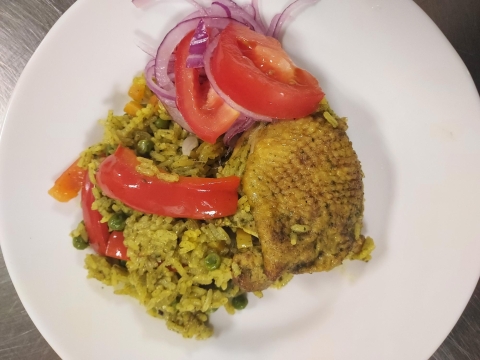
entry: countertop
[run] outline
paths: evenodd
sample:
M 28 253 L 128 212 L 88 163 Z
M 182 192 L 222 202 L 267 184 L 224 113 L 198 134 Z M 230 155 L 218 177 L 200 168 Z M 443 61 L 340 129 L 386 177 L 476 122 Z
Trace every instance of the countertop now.
M 7 104 L 17 80 L 30 57 L 53 24 L 76 0 L 0 0 L 0 129 Z M 10 279 L 0 250 L 0 359 L 58 359 L 58 357 L 39 333 L 25 311 L 17 295 Z M 479 90 L 480 88 L 480 0 L 414 0 L 418 5 L 428 14 L 448 38 L 462 58 L 469 70 Z M 473 360 L 480 359 L 480 281 L 471 299 L 462 316 L 448 337 L 430 360 Z

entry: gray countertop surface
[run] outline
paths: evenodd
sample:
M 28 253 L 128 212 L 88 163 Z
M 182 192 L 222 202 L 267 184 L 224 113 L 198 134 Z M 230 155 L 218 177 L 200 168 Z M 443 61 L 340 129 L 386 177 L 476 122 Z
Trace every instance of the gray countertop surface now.
M 27 62 L 43 38 L 59 17 L 73 4 L 76 0 L 0 0 L 0 129 L 7 104 L 17 80 Z M 55 353 L 37 330 L 24 309 L 13 287 L 0 250 L 0 359 L 59 359 Z M 460 55 L 470 71 L 478 89 L 480 89 L 480 0 L 414 0 L 418 5 L 427 13 L 444 33 Z M 480 359 L 480 282 L 462 316 L 448 337 L 437 351 L 432 355 L 431 360 L 473 360 Z

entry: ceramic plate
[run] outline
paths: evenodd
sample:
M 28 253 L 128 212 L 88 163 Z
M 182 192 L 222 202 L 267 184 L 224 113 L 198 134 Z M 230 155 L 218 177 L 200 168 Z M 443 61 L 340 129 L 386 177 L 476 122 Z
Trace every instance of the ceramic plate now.
M 98 120 L 105 117 L 109 108 L 121 113 L 132 77 L 141 73 L 148 58 L 136 45 L 140 39 L 155 46 L 172 26 L 193 9 L 188 2 L 166 0 L 139 11 L 127 0 L 79 0 L 56 24 L 35 53 L 21 77 L 10 102 L 0 144 L 0 239 L 8 269 L 22 302 L 44 337 L 63 359 L 251 359 L 426 360 L 442 342 L 456 322 L 469 299 L 480 274 L 480 243 L 478 226 L 480 197 L 480 102 L 473 83 L 462 61 L 435 25 L 411 0 L 323 0 L 298 14 L 286 27 L 281 40 L 298 65 L 308 69 L 318 78 L 336 113 L 349 117 L 349 135 L 363 165 L 365 176 L 365 232 L 376 240 L 377 248 L 370 263 L 350 262 L 332 272 L 298 276 L 283 290 L 268 290 L 260 301 L 251 295 L 248 308 L 232 317 L 222 310 L 212 316 L 216 336 L 206 341 L 186 340 L 167 330 L 163 321 L 150 317 L 134 299 L 113 295 L 111 289 L 87 278 L 83 263 L 85 253 L 74 250 L 68 235 L 81 218 L 78 199 L 67 204 L 56 203 L 46 194 L 56 177 L 76 158 L 82 149 L 102 139 Z M 285 0 L 259 1 L 264 19 L 269 19 L 286 5 Z

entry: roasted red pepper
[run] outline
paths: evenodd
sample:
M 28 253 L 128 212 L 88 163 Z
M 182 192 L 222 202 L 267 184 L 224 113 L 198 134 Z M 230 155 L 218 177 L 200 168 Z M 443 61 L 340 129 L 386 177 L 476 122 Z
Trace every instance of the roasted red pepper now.
M 110 235 L 107 246 L 106 251 L 106 256 L 123 260 L 128 260 L 127 252 L 127 248 L 124 244 L 124 236 L 123 232 L 119 231 L 113 231 Z
M 84 222 L 90 245 L 98 254 L 105 255 L 109 238 L 109 231 L 107 223 L 100 222 L 102 215 L 96 210 L 92 210 L 92 205 L 95 200 L 95 198 L 92 192 L 93 185 L 90 180 L 88 172 L 86 172 L 84 178 L 81 196 L 81 202 Z
M 96 177 L 97 183 L 105 195 L 111 198 L 117 199 L 134 209 L 145 213 L 182 218 L 206 219 L 228 216 L 236 212 L 238 199 L 237 190 L 241 179 L 236 176 L 221 178 L 198 178 L 182 177 L 176 182 L 169 182 L 161 180 L 156 177 L 151 177 L 142 175 L 136 171 L 136 167 L 139 163 L 134 152 L 127 148 L 119 146 L 115 153 L 106 158 L 99 167 Z

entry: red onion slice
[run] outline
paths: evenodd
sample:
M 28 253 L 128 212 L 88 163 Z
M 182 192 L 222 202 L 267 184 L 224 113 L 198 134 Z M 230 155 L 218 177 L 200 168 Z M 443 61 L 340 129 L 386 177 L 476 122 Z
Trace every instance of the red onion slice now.
M 267 35 L 278 39 L 281 29 L 284 23 L 292 11 L 304 5 L 315 4 L 320 0 L 296 0 L 284 9 L 281 13 L 276 15 L 272 20 L 270 24 L 269 28 L 267 32 Z
M 193 133 L 193 132 L 190 127 L 185 120 L 180 112 L 176 106 L 177 105 L 172 105 L 165 103 L 163 103 L 165 107 L 169 114 L 176 123 L 188 132 Z
M 215 1 L 212 3 L 212 7 L 216 5 L 217 6 L 221 7 L 225 13 L 228 18 L 231 18 L 232 16 L 232 14 L 228 6 L 225 5 L 217 1 Z
M 251 6 L 252 5 L 254 11 L 254 15 L 253 15 L 255 20 L 260 21 L 261 21 L 260 11 L 259 10 L 258 0 L 252 0 Z
M 195 0 L 185 0 L 190 3 L 198 9 L 201 10 L 205 8 Z
M 140 8 L 144 6 L 149 5 L 147 4 L 154 2 L 151 0 L 132 0 L 132 3 L 138 8 Z
M 210 7 L 203 8 L 196 11 L 184 18 L 183 21 L 195 18 L 202 17 L 226 17 L 234 19 L 248 26 L 254 30 L 263 34 L 267 31 L 265 26 L 262 22 L 258 22 L 250 13 L 238 5 L 234 2 L 229 0 L 215 0 Z
M 211 58 L 213 52 L 217 45 L 219 40 L 219 35 L 212 40 L 212 41 L 207 47 L 204 57 L 205 72 L 210 83 L 210 84 L 215 91 L 229 106 L 243 114 L 256 120 L 267 121 L 269 122 L 273 120 L 269 117 L 257 114 L 241 106 L 235 102 L 227 95 L 220 89 L 216 81 L 211 72 L 210 63 Z
M 173 83 L 168 76 L 168 64 L 171 55 L 180 41 L 191 31 L 197 28 L 199 21 L 203 20 L 207 28 L 214 28 L 223 29 L 231 22 L 236 20 L 218 17 L 200 17 L 198 18 L 194 18 L 187 20 L 181 22 L 171 30 L 167 34 L 158 48 L 155 61 L 155 75 L 158 85 L 165 90 L 169 91 L 175 88 Z
M 217 6 L 213 6 L 209 8 L 203 8 L 192 13 L 187 16 L 183 19 L 181 20 L 184 21 L 189 20 L 195 18 L 216 17 L 226 17 L 225 15 L 225 11 L 221 8 Z
M 204 22 L 203 19 L 200 19 L 192 39 L 190 43 L 189 53 L 192 54 L 203 54 L 206 48 L 207 43 L 208 39 L 208 33 Z
M 176 96 L 175 91 L 167 91 L 159 86 L 153 81 L 154 73 L 154 69 L 153 65 L 151 66 L 146 68 L 145 71 L 145 77 L 147 85 L 158 98 L 164 102 L 169 102 L 170 100 L 171 104 L 175 104 Z
M 235 145 L 236 140 L 235 136 L 249 129 L 256 121 L 256 120 L 246 116 L 242 114 L 237 119 L 227 131 L 224 136 L 223 140 L 225 145 L 232 147 Z
M 175 90 L 168 91 L 164 89 L 154 82 L 153 77 L 154 79 L 154 66 L 155 60 L 153 59 L 148 62 L 145 68 L 145 77 L 147 85 L 158 98 L 163 101 L 171 104 L 175 104 L 176 96 Z
M 247 4 L 243 7 L 246 12 L 255 19 L 255 10 L 251 4 Z
M 168 75 L 169 74 L 170 74 L 174 72 L 175 58 L 175 57 L 173 54 L 170 58 L 167 68 Z
M 190 55 L 187 57 L 186 66 L 188 68 L 201 68 L 204 66 L 203 55 L 201 54 L 192 54 L 194 55 Z
M 316 3 L 320 0 L 296 0 L 274 17 L 267 28 L 260 16 L 258 0 L 251 0 L 251 3 L 241 7 L 233 0 L 214 0 L 210 7 L 205 7 L 195 0 L 185 0 L 197 7 L 195 11 L 169 31 L 155 53 L 145 44 L 137 45 L 145 52 L 155 58 L 146 65 L 145 74 L 147 84 L 162 102 L 174 121 L 187 131 L 192 132 L 189 126 L 176 106 L 176 96 L 174 67 L 175 57 L 174 50 L 179 43 L 189 31 L 196 30 L 190 45 L 189 56 L 187 60 L 187 67 L 199 68 L 204 71 L 212 87 L 227 104 L 242 114 L 225 134 L 224 142 L 231 146 L 238 134 L 246 130 L 257 121 L 273 121 L 268 117 L 254 113 L 236 103 L 220 89 L 211 73 L 210 62 L 212 54 L 218 43 L 218 35 L 230 22 L 237 22 L 247 26 L 259 33 L 278 38 L 282 27 L 292 11 L 303 5 Z M 151 4 L 155 0 L 131 0 L 136 7 L 141 7 Z M 210 39 L 214 40 L 208 43 Z
M 252 27 L 254 31 L 264 34 L 266 33 L 266 29 L 264 25 L 260 22 L 259 22 L 250 14 L 244 9 L 237 4 L 232 0 L 216 0 L 216 2 L 224 5 L 229 8 L 231 13 L 231 17 L 243 23 L 248 23 Z
M 273 34 L 277 26 L 279 18 L 280 18 L 281 14 L 276 14 L 272 19 L 268 28 L 266 35 L 269 36 L 273 37 Z
M 155 48 L 140 40 L 137 40 L 136 43 L 137 47 L 141 50 L 146 54 L 153 58 L 154 58 L 156 53 L 156 49 Z
M 209 36 L 204 22 L 202 18 L 198 23 L 197 27 L 195 31 L 192 39 L 190 43 L 189 54 L 187 58 L 186 65 L 187 68 L 198 68 L 203 67 L 203 55 L 206 49 Z
M 255 21 L 262 25 L 264 29 L 267 29 L 267 27 L 261 18 L 259 9 L 258 0 L 252 0 L 250 5 L 249 3 L 243 7 L 246 12 L 252 16 Z

